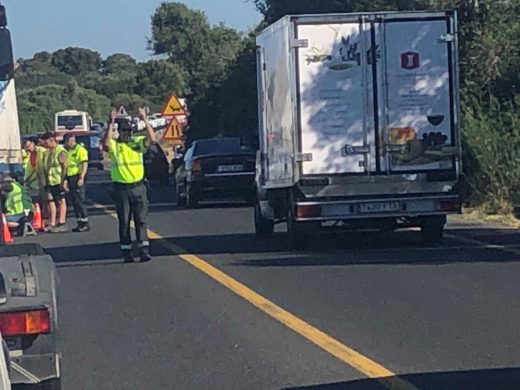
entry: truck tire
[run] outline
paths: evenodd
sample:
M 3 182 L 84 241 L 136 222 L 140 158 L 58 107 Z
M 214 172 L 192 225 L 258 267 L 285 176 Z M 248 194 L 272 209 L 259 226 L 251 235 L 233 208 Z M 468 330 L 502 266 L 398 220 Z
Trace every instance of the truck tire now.
M 446 223 L 446 216 L 434 216 L 432 217 L 427 217 L 423 218 L 421 227 L 422 239 L 424 244 L 429 245 L 437 245 L 441 242 L 443 237 L 444 227 Z
M 268 219 L 263 216 L 260 209 L 260 205 L 256 201 L 254 209 L 254 213 L 255 231 L 256 235 L 263 238 L 267 238 L 272 236 L 274 232 L 274 222 Z
M 188 184 L 186 188 L 186 206 L 191 209 L 196 208 L 198 207 L 199 203 L 199 196 L 193 187 L 189 184 Z

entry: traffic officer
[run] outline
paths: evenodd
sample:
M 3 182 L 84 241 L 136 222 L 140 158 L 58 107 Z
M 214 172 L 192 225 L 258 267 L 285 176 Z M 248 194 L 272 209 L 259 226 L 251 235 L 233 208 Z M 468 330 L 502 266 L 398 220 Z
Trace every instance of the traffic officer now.
M 88 150 L 82 145 L 77 143 L 75 135 L 72 132 L 64 135 L 64 144 L 67 151 L 67 175 L 65 184 L 65 188 L 68 189 L 69 193 L 74 209 L 77 221 L 77 226 L 71 230 L 74 232 L 85 232 L 90 230 L 88 215 L 85 199 L 86 195 L 86 188 L 85 181 L 88 169 Z
M 113 184 L 113 198 L 116 204 L 119 226 L 120 245 L 125 263 L 133 262 L 130 221 L 133 215 L 141 261 L 146 262 L 151 260 L 147 230 L 148 201 L 147 192 L 144 181 L 144 171 L 143 154 L 151 143 L 155 142 L 155 133 L 147 119 L 146 110 L 139 108 L 139 117 L 146 123 L 146 136 L 133 136 L 132 131 L 132 124 L 126 119 L 118 121 L 118 129 L 119 136 L 117 140 L 113 140 L 114 127 L 117 114 L 117 110 L 113 108 L 109 122 L 109 126 L 104 138 L 104 146 L 110 157 L 111 163 L 111 177 Z

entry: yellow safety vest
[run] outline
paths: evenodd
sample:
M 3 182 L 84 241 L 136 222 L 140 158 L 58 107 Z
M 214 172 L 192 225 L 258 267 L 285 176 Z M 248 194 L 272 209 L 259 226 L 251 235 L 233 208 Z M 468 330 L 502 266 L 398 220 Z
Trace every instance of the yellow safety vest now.
M 38 189 L 42 187 L 43 180 L 44 174 L 44 169 L 46 150 L 44 147 L 37 146 L 35 151 L 37 156 L 36 161 L 36 167 L 33 167 L 30 162 L 30 156 L 31 154 L 24 150 L 23 151 L 24 184 L 27 188 L 32 189 Z
M 67 153 L 65 149 L 62 145 L 58 145 L 55 149 L 48 150 L 47 161 L 47 177 L 48 185 L 53 186 L 60 185 L 62 182 L 62 176 L 63 170 L 58 158 L 61 153 L 63 152 Z
M 83 145 L 79 144 L 75 144 L 74 147 L 67 152 L 67 176 L 73 176 L 81 174 L 81 166 L 84 162 L 88 162 L 88 151 Z
M 146 149 L 145 144 L 145 137 L 140 136 L 132 138 L 129 143 L 118 142 L 113 139 L 108 140 L 109 154 L 111 161 L 111 178 L 113 182 L 127 184 L 136 183 L 144 179 L 144 170 L 143 155 Z
M 6 215 L 16 215 L 23 214 L 25 209 L 32 211 L 33 208 L 32 201 L 23 188 L 20 184 L 16 182 L 12 182 L 13 190 L 6 195 L 5 203 Z

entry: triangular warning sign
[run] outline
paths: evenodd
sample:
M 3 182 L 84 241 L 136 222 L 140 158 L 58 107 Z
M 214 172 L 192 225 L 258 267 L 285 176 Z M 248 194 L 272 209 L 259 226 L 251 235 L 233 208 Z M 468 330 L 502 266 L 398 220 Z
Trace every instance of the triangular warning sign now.
M 119 118 L 128 117 L 129 115 L 124 106 L 120 106 L 120 107 L 117 112 L 117 117 Z
M 175 117 L 174 117 L 170 123 L 167 129 L 164 133 L 162 139 L 165 140 L 176 140 L 181 139 L 183 135 L 183 131 L 182 127 Z
M 183 106 L 180 100 L 175 94 L 171 94 L 163 107 L 162 111 L 162 115 L 165 116 L 179 116 L 186 115 L 186 111 Z

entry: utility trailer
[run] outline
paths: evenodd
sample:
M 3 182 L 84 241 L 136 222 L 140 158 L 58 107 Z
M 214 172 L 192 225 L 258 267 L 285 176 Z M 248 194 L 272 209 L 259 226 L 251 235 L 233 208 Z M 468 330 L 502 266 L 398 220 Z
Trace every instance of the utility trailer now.
M 452 12 L 382 12 L 376 13 L 301 15 L 286 16 L 257 35 L 257 71 L 260 150 L 257 155 L 255 222 L 256 233 L 261 236 L 270 236 L 276 223 L 287 222 L 288 232 L 296 246 L 307 242 L 313 230 L 330 223 L 356 229 L 368 228 L 389 231 L 403 227 L 420 227 L 427 243 L 438 243 L 442 238 L 447 214 L 460 212 L 461 203 L 456 189 L 461 173 L 461 140 L 459 126 L 459 88 L 456 14 Z

